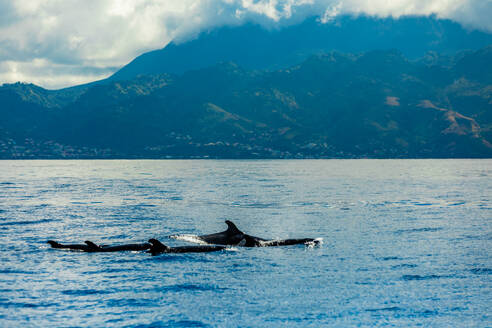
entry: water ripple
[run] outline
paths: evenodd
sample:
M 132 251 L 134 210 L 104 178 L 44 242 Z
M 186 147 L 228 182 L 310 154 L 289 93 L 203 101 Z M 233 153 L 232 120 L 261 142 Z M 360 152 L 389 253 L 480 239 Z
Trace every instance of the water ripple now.
M 488 268 L 474 268 L 469 271 L 475 274 L 484 275 L 492 274 L 492 269 Z
M 407 281 L 418 280 L 427 280 L 436 279 L 447 278 L 450 276 L 445 276 L 430 274 L 432 275 L 404 275 L 403 274 L 402 279 Z
M 427 232 L 434 232 L 439 231 L 444 229 L 440 227 L 422 227 L 424 228 L 419 228 L 405 229 L 397 230 L 393 233 L 398 234 L 412 233 Z
M 478 171 L 492 176 L 492 160 L 427 160 L 213 161 L 125 161 L 0 161 L 0 327 L 105 327 L 327 327 L 385 326 L 404 327 L 492 326 L 490 319 L 491 230 L 492 180 L 478 177 Z M 156 236 L 173 246 L 196 244 L 196 235 L 223 231 L 225 218 L 233 220 L 241 231 L 260 237 L 285 239 L 324 236 L 326 241 L 323 247 L 310 248 L 293 246 L 257 248 L 236 247 L 228 251 L 212 253 L 151 255 L 144 252 L 98 253 L 75 253 L 49 248 L 45 241 L 51 239 L 81 243 L 86 239 L 109 244 L 140 242 Z M 186 238 L 167 240 L 164 236 L 184 234 Z
M 38 220 L 25 221 L 23 220 L 19 221 L 16 221 L 0 222 L 0 226 L 12 226 L 21 225 L 36 224 L 47 223 L 56 221 L 60 221 L 61 220 L 49 219 L 42 219 Z

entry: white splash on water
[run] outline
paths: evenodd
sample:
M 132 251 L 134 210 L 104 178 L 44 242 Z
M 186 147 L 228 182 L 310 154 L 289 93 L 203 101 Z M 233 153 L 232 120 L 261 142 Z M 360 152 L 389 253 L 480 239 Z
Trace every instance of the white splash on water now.
M 181 235 L 171 235 L 168 237 L 173 239 L 180 240 L 181 240 L 189 242 L 196 243 L 203 245 L 208 245 L 210 244 L 206 242 L 201 239 L 196 235 L 187 234 L 183 234 Z
M 305 243 L 305 244 L 308 248 L 321 247 L 324 242 L 322 237 L 318 237 L 320 238 L 316 238 L 312 241 Z

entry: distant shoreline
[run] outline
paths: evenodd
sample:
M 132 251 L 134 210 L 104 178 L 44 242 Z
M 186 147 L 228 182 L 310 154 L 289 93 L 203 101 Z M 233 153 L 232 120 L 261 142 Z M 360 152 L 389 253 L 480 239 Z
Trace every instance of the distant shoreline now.
M 147 160 L 149 161 L 154 160 L 204 160 L 243 161 L 279 161 L 302 160 L 491 160 L 492 157 L 314 157 L 292 158 L 278 158 L 256 157 L 208 157 L 164 157 L 160 158 L 140 157 L 122 157 L 100 158 L 91 158 L 87 157 L 73 158 L 67 158 L 59 157 L 55 158 L 41 157 L 37 157 L 33 158 L 0 158 L 0 161 L 43 161 L 52 160 L 57 161 L 66 160 L 75 161 L 79 160 L 83 161 L 96 160 L 107 161 L 126 160 L 130 161 Z

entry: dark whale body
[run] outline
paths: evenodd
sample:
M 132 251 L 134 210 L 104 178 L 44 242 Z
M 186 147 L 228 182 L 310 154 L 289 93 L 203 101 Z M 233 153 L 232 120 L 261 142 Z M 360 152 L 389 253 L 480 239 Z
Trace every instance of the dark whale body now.
M 90 241 L 85 241 L 85 244 L 61 244 L 55 241 L 51 240 L 47 242 L 54 248 L 68 249 L 75 250 L 79 250 L 87 252 L 106 252 L 129 251 L 142 251 L 150 249 L 151 245 L 149 243 L 131 244 L 127 244 L 111 246 L 103 245 L 97 245 Z
M 86 252 L 89 251 L 89 246 L 86 244 L 61 244 L 57 242 L 52 240 L 48 240 L 47 243 L 51 245 L 52 248 L 65 249 L 75 250 L 86 251 Z
M 260 240 L 264 240 L 263 239 L 256 237 L 246 235 L 236 227 L 234 223 L 228 220 L 225 221 L 228 227 L 226 231 L 205 235 L 201 235 L 197 238 L 209 244 L 230 245 L 237 245 L 242 242 L 246 237 L 250 243 L 254 242 L 252 238 Z
M 211 252 L 223 250 L 226 248 L 223 246 L 190 246 L 170 247 L 163 244 L 157 239 L 150 239 L 149 242 L 151 245 L 149 252 L 153 255 L 164 253 L 192 253 Z
M 142 251 L 147 250 L 151 248 L 151 244 L 147 243 L 127 244 L 111 246 L 101 246 L 97 245 L 90 241 L 85 241 L 85 243 L 89 246 L 90 250 L 88 251 L 93 252 L 108 252 L 129 251 Z
M 239 230 L 233 222 L 227 220 L 224 222 L 228 225 L 228 229 L 222 232 L 212 234 L 196 236 L 198 239 L 210 244 L 229 245 L 248 247 L 259 247 L 282 246 L 301 244 L 312 242 L 316 244 L 320 242 L 318 240 L 311 238 L 295 239 L 273 240 L 269 240 L 246 234 Z

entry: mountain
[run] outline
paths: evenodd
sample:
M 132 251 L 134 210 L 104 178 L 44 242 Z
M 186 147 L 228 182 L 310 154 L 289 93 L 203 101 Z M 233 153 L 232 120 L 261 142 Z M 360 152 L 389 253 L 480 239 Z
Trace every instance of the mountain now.
M 227 158 L 361 158 L 492 157 L 492 66 L 492 45 L 478 50 L 460 52 L 456 55 L 429 53 L 417 60 L 411 59 L 398 50 L 381 50 L 358 53 L 333 52 L 311 55 L 299 64 L 279 69 L 251 69 L 233 62 L 223 62 L 178 74 L 169 73 L 141 75 L 127 80 L 113 81 L 79 90 L 69 89 L 50 91 L 28 84 L 3 85 L 0 89 L 0 158 L 193 158 L 198 157 Z
M 276 70 L 299 64 L 312 55 L 336 51 L 347 53 L 360 53 L 369 51 L 399 49 L 407 58 L 414 59 L 419 58 L 430 52 L 436 52 L 442 55 L 452 55 L 461 50 L 477 50 L 492 43 L 492 34 L 478 31 L 470 31 L 449 20 L 438 19 L 434 16 L 426 17 L 378 18 L 363 16 L 355 17 L 343 16 L 322 25 L 317 18 L 310 18 L 301 23 L 279 29 L 268 29 L 251 23 L 239 26 L 225 27 L 203 32 L 194 39 L 179 43 L 172 42 L 162 49 L 146 53 L 138 57 L 111 76 L 108 81 L 127 80 L 140 75 L 172 73 L 170 74 L 182 74 L 187 71 L 205 68 L 221 62 L 233 62 L 246 69 L 253 70 Z

